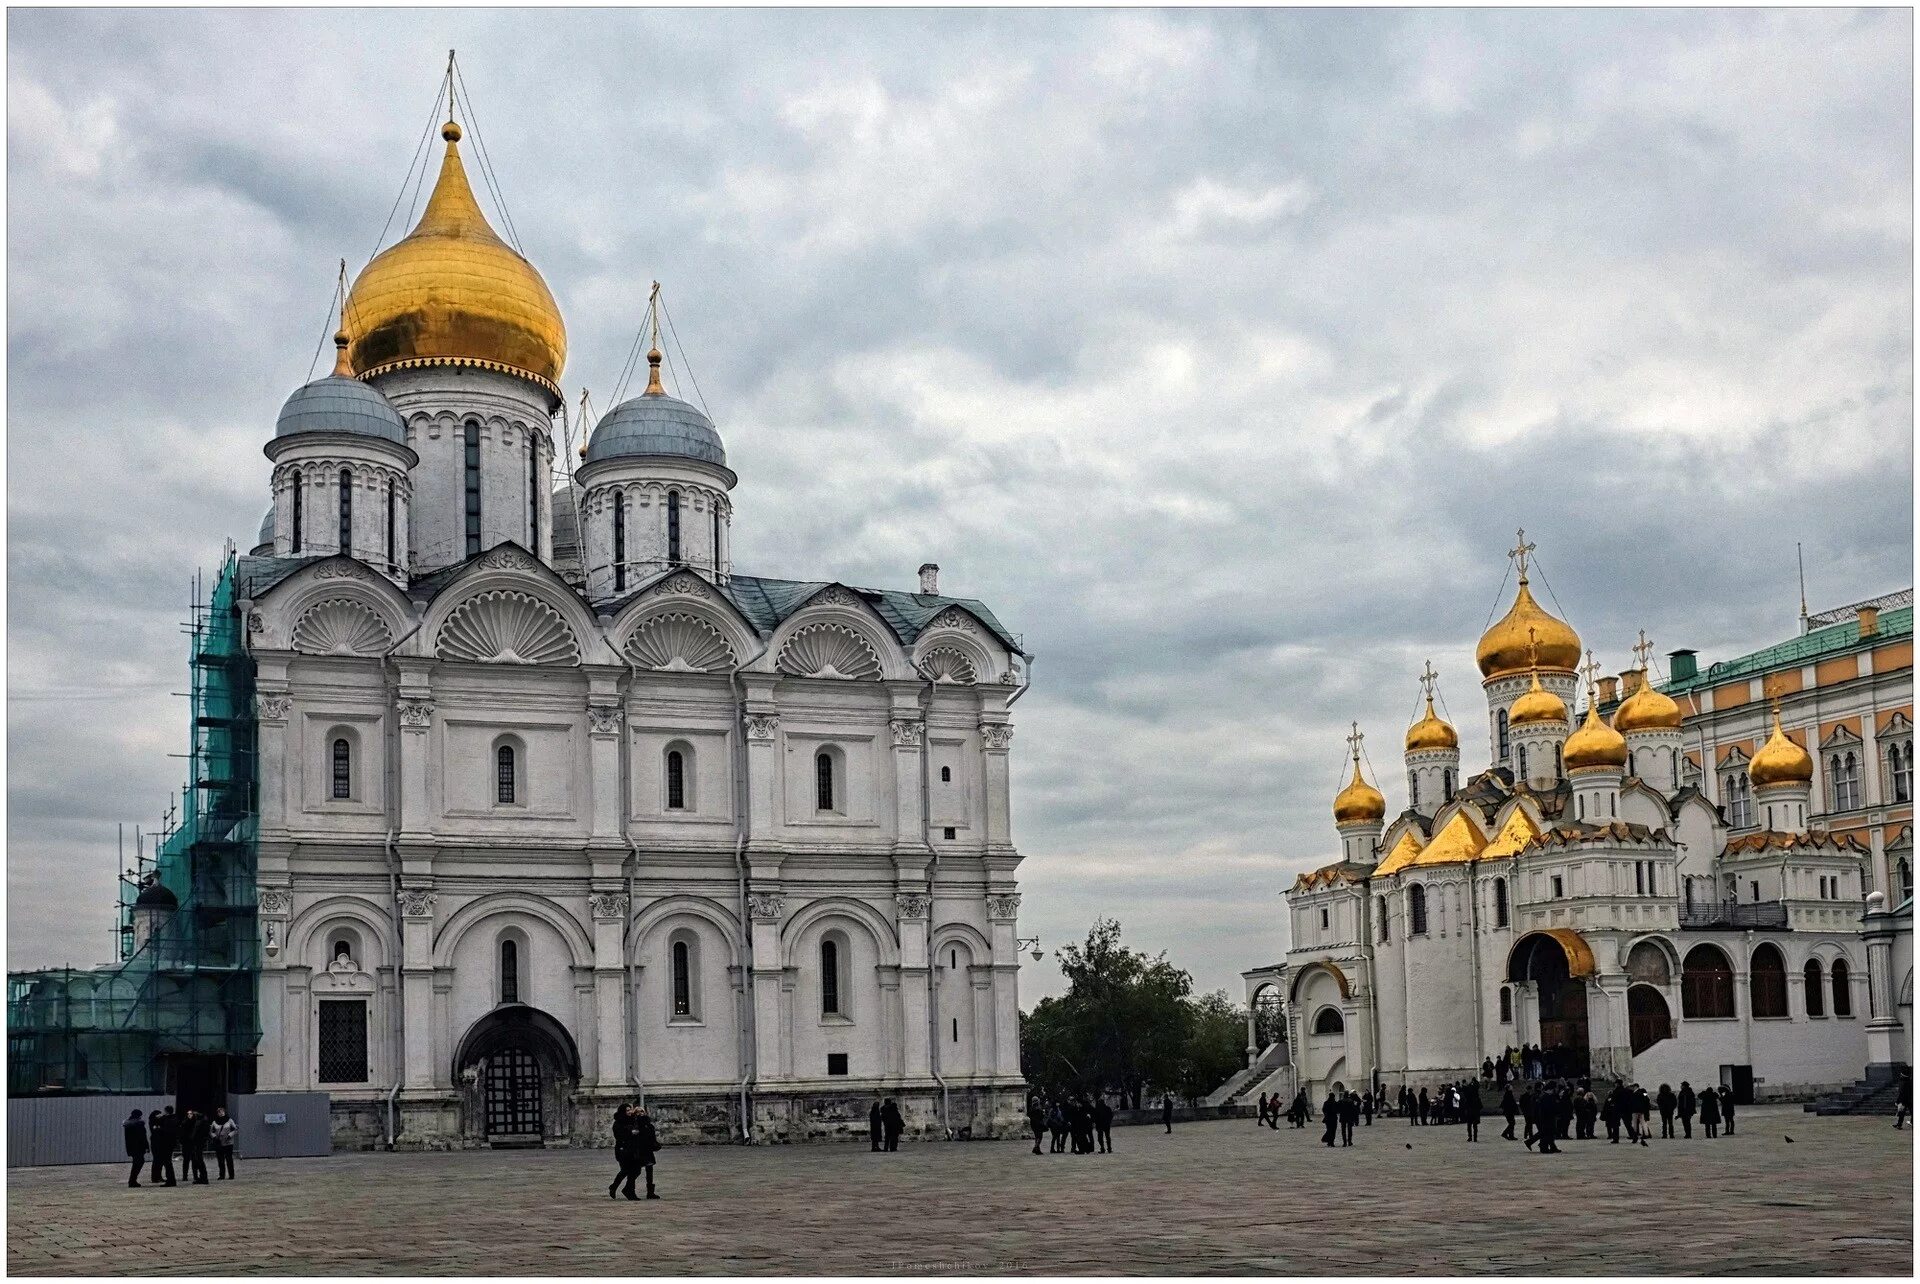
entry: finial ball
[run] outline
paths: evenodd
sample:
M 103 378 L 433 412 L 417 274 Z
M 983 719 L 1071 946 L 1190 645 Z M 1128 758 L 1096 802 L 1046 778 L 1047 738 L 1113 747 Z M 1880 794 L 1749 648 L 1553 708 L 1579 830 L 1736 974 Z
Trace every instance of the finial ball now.
M 458 142 L 462 136 L 462 131 L 459 125 L 450 120 L 443 125 L 441 132 L 443 139 L 449 142 Z
M 342 328 L 336 332 L 333 338 L 336 348 L 340 349 L 344 349 L 349 346 L 350 339 L 346 331 Z

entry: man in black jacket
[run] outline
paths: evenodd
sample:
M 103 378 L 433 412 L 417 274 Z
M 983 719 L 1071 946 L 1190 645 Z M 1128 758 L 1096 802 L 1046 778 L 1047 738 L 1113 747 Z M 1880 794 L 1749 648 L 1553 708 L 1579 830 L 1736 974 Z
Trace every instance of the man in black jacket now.
M 1358 1096 L 1349 1090 L 1341 1101 L 1341 1137 L 1343 1146 L 1352 1147 L 1354 1126 L 1359 1122 L 1360 1110 Z
M 628 1199 L 637 1198 L 633 1190 L 633 1182 L 639 1169 L 632 1163 L 633 1143 L 635 1131 L 634 1122 L 628 1103 L 623 1102 L 616 1108 L 611 1125 L 615 1156 L 618 1167 L 615 1178 L 608 1187 L 609 1199 L 618 1198 L 619 1189 L 624 1179 Z
M 900 1136 L 904 1129 L 904 1120 L 895 1102 L 890 1098 L 885 1100 L 882 1109 L 882 1120 L 885 1151 L 897 1152 Z
M 211 1128 L 210 1121 L 203 1112 L 189 1109 L 187 1113 L 181 1136 L 183 1159 L 183 1169 L 182 1176 L 190 1178 L 193 1184 L 208 1184 L 208 1176 L 204 1160 L 205 1150 L 210 1138 Z
M 882 1149 L 883 1133 L 882 1106 L 881 1099 L 876 1093 L 871 1104 L 869 1114 L 870 1151 L 879 1153 Z M 1029 1111 L 1030 1117 L 1034 1107 L 1033 1098 L 1029 1098 Z M 1036 1138 L 1035 1153 L 1039 1153 L 1037 1138 L 1039 1129 L 1036 1129 Z
M 1732 1089 L 1722 1089 L 1720 1096 L 1720 1108 L 1724 1123 L 1724 1130 L 1723 1135 L 1730 1137 L 1735 1134 L 1735 1108 L 1736 1104 Z
M 1661 1135 L 1663 1139 L 1670 1139 L 1675 1136 L 1674 1123 L 1678 1100 L 1670 1086 L 1664 1083 L 1660 1085 L 1655 1101 L 1661 1120 Z
M 1174 1111 L 1170 1094 L 1163 1094 L 1162 1111 L 1162 1116 L 1165 1132 L 1169 1134 L 1172 1132 L 1173 1115 Z
M 1467 1138 L 1470 1142 L 1478 1142 L 1479 1126 L 1483 1111 L 1479 1083 L 1469 1082 L 1462 1087 L 1462 1118 L 1466 1128 Z
M 153 1114 L 149 1119 L 152 1154 L 152 1163 L 150 1179 L 153 1183 L 169 1186 L 177 1185 L 173 1161 L 173 1151 L 177 1143 L 176 1125 L 172 1106 L 166 1106 L 163 1111 Z
M 1030 1093 L 1027 1103 L 1027 1119 L 1034 1138 L 1033 1154 L 1042 1154 L 1041 1143 L 1046 1133 L 1047 1110 L 1038 1093 Z M 870 1121 L 875 1150 L 879 1150 L 880 1132 L 879 1101 L 876 1097 Z
M 1111 1130 L 1114 1112 L 1103 1094 L 1096 1097 L 1093 1109 L 1093 1120 L 1100 1153 L 1113 1154 Z
M 1688 1081 L 1683 1080 L 1677 1098 L 1677 1110 L 1682 1126 L 1684 1139 L 1692 1139 L 1692 1122 L 1697 1110 L 1697 1098 Z
M 147 1130 L 140 1110 L 134 1109 L 123 1125 L 126 1153 L 132 1161 L 128 1182 L 129 1187 L 138 1188 L 141 1184 L 138 1179 L 144 1166 L 148 1148 Z
M 1509 1083 L 1503 1087 L 1500 1109 L 1506 1121 L 1506 1127 L 1502 1134 L 1502 1138 L 1508 1140 L 1515 1139 L 1514 1127 L 1519 1108 L 1511 1086 Z
M 633 1150 L 635 1163 L 644 1171 L 646 1187 L 645 1199 L 660 1199 L 655 1187 L 654 1168 L 659 1145 L 655 1128 L 644 1106 L 637 1106 L 633 1116 L 634 1135 Z M 632 1198 L 632 1179 L 628 1179 L 627 1196 Z

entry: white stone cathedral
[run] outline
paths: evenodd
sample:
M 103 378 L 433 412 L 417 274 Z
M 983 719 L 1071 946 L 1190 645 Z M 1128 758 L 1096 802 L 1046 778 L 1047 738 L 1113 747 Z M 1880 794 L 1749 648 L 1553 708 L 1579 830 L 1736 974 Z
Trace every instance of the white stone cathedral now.
M 980 602 L 940 595 L 932 565 L 913 592 L 743 576 L 731 563 L 732 473 L 713 423 L 659 382 L 600 418 L 569 481 L 553 486 L 565 325 L 540 274 L 492 231 L 473 198 L 451 122 L 438 181 L 418 226 L 371 262 L 346 295 L 335 373 L 293 393 L 268 444 L 274 503 L 239 580 L 258 685 L 261 1089 L 331 1093 L 337 1144 L 419 1147 L 604 1141 L 615 1103 L 642 1096 L 669 1139 L 793 1139 L 864 1131 L 875 1093 L 897 1099 L 914 1134 L 991 1136 L 1019 1116 L 1017 865 L 1009 818 L 1010 707 L 1026 688 L 1020 644 Z

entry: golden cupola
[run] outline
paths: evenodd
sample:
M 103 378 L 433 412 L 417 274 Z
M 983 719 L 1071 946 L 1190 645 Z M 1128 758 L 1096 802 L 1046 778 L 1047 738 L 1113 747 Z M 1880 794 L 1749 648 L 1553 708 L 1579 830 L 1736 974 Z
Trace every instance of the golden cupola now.
M 1537 644 L 1539 666 L 1551 670 L 1575 672 L 1583 652 L 1579 637 L 1571 627 L 1542 608 L 1531 594 L 1529 579 L 1523 567 L 1520 574 L 1516 599 L 1507 613 L 1484 633 L 1477 646 L 1476 663 L 1485 679 L 1524 674 L 1534 666 L 1529 647 L 1530 636 Z
M 1564 723 L 1568 717 L 1566 705 L 1560 697 L 1542 686 L 1539 679 L 1539 672 L 1536 668 L 1531 671 L 1532 682 L 1529 689 L 1516 700 L 1509 710 L 1509 726 L 1516 727 L 1554 722 Z
M 1597 702 L 1590 691 L 1585 719 L 1566 741 L 1563 748 L 1563 763 L 1567 772 L 1596 768 L 1623 769 L 1628 761 L 1628 748 L 1623 734 L 1599 716 Z
M 1615 729 L 1624 734 L 1638 731 L 1680 729 L 1685 718 L 1678 703 L 1652 686 L 1649 673 L 1642 669 L 1639 686 L 1615 711 L 1612 721 Z
M 1457 732 L 1450 724 L 1437 715 L 1431 695 L 1427 695 L 1424 716 L 1410 727 L 1406 734 L 1404 747 L 1407 754 L 1433 750 L 1457 750 L 1459 745 Z
M 1384 818 L 1386 809 L 1384 796 L 1363 778 L 1357 757 L 1354 761 L 1352 779 L 1336 796 L 1333 806 L 1334 817 L 1337 825 L 1353 823 L 1378 823 Z
M 460 126 L 449 120 L 442 130 L 446 147 L 438 179 L 417 226 L 404 238 L 375 257 L 359 275 L 345 301 L 345 316 L 354 338 L 348 355 L 354 373 L 363 378 L 386 370 L 432 365 L 462 365 L 501 371 L 535 382 L 558 404 L 557 382 L 566 364 L 566 333 L 560 310 L 539 271 L 495 233 L 476 202 L 459 154 Z
M 1782 730 L 1777 704 L 1773 711 L 1771 736 L 1748 764 L 1748 775 L 1755 789 L 1785 786 L 1805 786 L 1811 783 L 1813 763 L 1809 753 Z

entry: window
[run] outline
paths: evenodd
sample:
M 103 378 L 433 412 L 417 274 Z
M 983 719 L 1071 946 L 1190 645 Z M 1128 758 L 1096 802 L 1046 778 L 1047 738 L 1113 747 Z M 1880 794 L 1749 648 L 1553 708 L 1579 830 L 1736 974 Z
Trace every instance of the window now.
M 1750 782 L 1744 770 L 1728 773 L 1723 779 L 1725 806 L 1729 826 L 1736 829 L 1750 827 L 1753 823 L 1753 815 Z
M 1849 966 L 1844 958 L 1836 958 L 1832 964 L 1831 971 L 1833 1016 L 1841 1018 L 1848 1018 L 1852 1016 Z
M 481 550 L 481 504 L 479 427 L 478 422 L 470 421 L 465 424 L 463 460 L 465 503 L 465 543 L 467 556 L 477 555 Z
M 827 1075 L 832 1076 L 845 1076 L 849 1074 L 848 1061 L 848 1053 L 828 1053 L 827 1058 Z
M 957 1017 L 951 1019 L 952 1025 L 951 1042 L 958 1044 L 958 1024 Z
M 1494 907 L 1496 927 L 1506 927 L 1509 923 L 1509 907 L 1507 883 L 1503 876 L 1494 880 Z
M 1512 992 L 1510 986 L 1501 986 L 1499 993 L 1499 1019 L 1502 1024 L 1511 1024 L 1513 1019 L 1512 1004 Z
M 292 508 L 291 553 L 298 554 L 302 552 L 303 518 L 303 497 L 304 485 L 297 472 L 292 485 Z
M 951 768 L 947 766 L 943 766 L 940 770 L 940 778 L 943 783 L 951 783 L 952 777 Z
M 667 502 L 667 529 L 668 559 L 670 563 L 677 565 L 682 561 L 681 544 L 681 527 L 680 516 L 681 502 L 680 493 L 676 490 L 668 491 Z
M 1554 745 L 1554 762 L 1556 779 L 1564 777 L 1562 758 L 1562 746 L 1557 741 Z
M 1411 770 L 1408 774 L 1409 797 L 1410 805 L 1413 809 L 1418 810 L 1420 803 L 1418 781 L 1418 773 Z
M 1322 931 L 1329 930 L 1330 922 L 1329 910 L 1325 907 L 1320 908 L 1320 926 Z
M 1379 900 L 1379 925 L 1378 938 L 1382 943 L 1390 941 L 1390 913 L 1388 900 L 1384 897 Z
M 827 812 L 835 811 L 835 788 L 833 755 L 822 750 L 816 757 L 816 803 L 818 811 Z
M 666 756 L 666 805 L 669 810 L 686 810 L 685 763 L 684 756 L 681 750 L 675 749 L 669 751 Z
M 820 948 L 821 984 L 821 1010 L 823 1015 L 837 1015 L 841 1014 L 840 995 L 839 956 L 838 943 L 832 939 L 822 940 Z
M 613 503 L 613 562 L 614 588 L 616 592 L 624 591 L 626 586 L 625 495 L 616 492 Z
M 1855 809 L 1861 806 L 1858 761 L 1854 752 L 1829 756 L 1829 791 L 1832 811 L 1842 811 Z
M 1316 1035 L 1336 1035 L 1344 1032 L 1344 1023 L 1342 1015 L 1337 1008 L 1329 1006 L 1321 1009 L 1315 1017 L 1312 1033 Z
M 516 941 L 510 938 L 501 940 L 499 948 L 500 988 L 500 1003 L 507 1004 L 519 1002 L 518 979 L 518 946 Z
M 1552 897 L 1558 899 L 1564 897 L 1564 881 L 1563 876 L 1558 875 L 1554 875 L 1551 880 L 1552 892 Z
M 394 484 L 390 479 L 386 494 L 386 509 L 385 538 L 386 559 L 389 566 L 397 568 L 398 562 L 396 547 L 397 519 L 397 499 Z
M 1503 710 L 1497 713 L 1497 732 L 1498 758 L 1504 762 L 1509 757 L 1510 749 L 1509 721 L 1507 712 Z
M 1517 754 L 1517 765 L 1516 776 L 1523 781 L 1528 775 L 1527 747 L 1523 744 L 1518 747 Z
M 1777 946 L 1767 943 L 1757 947 L 1751 958 L 1749 975 L 1751 1014 L 1755 1018 L 1784 1018 L 1789 1015 L 1788 1008 L 1785 964 Z
M 717 501 L 712 508 L 712 565 L 714 570 L 717 574 L 720 569 L 721 527 L 721 517 Z
M 331 746 L 331 797 L 336 800 L 347 800 L 352 798 L 351 745 L 345 737 L 335 739 Z
M 945 827 L 943 830 L 943 838 L 947 840 L 955 840 L 957 837 L 957 827 Z
M 1750 886 L 1752 902 L 1757 904 L 1760 899 L 1760 890 L 1757 881 L 1750 880 Z
M 1443 770 L 1443 797 L 1449 799 L 1453 796 L 1454 788 L 1454 778 L 1451 769 Z
M 351 555 L 352 545 L 352 483 L 350 470 L 342 469 L 339 476 L 339 551 L 343 554 Z
M 1425 935 L 1427 931 L 1427 915 L 1426 894 L 1423 886 L 1416 884 L 1408 890 L 1409 931 L 1410 935 Z
M 677 1017 L 689 1017 L 693 1014 L 691 990 L 690 949 L 687 940 L 678 940 L 672 944 L 672 971 L 673 1015 Z
M 1912 869 L 1910 863 L 1903 857 L 1897 862 L 1895 872 L 1900 891 L 1901 899 L 1911 898 L 1913 889 Z
M 517 800 L 517 790 L 515 750 L 512 745 L 499 745 L 496 754 L 496 801 L 501 804 L 514 804 Z
M 1803 972 L 1806 1012 L 1809 1018 L 1823 1017 L 1825 1013 L 1824 979 L 1820 962 L 1816 959 L 1810 959 L 1805 966 Z
M 323 1000 L 318 1000 L 318 1081 L 324 1083 L 364 1083 L 369 1079 L 367 1039 L 366 1002 L 358 1000 Z
M 529 465 L 528 472 L 529 549 L 538 555 L 540 543 L 539 504 L 541 489 L 539 484 L 537 440 L 530 431 L 528 436 Z
M 1682 970 L 1682 1015 L 1687 1018 L 1731 1018 L 1734 1014 L 1732 972 L 1725 955 L 1713 946 L 1701 945 L 1693 948 L 1685 957 Z
M 1634 868 L 1636 889 L 1636 895 L 1644 895 L 1646 891 L 1645 882 L 1645 866 L 1643 862 L 1635 861 Z
M 1891 801 L 1901 803 L 1912 801 L 1913 752 L 1911 742 L 1889 746 L 1886 753 Z

